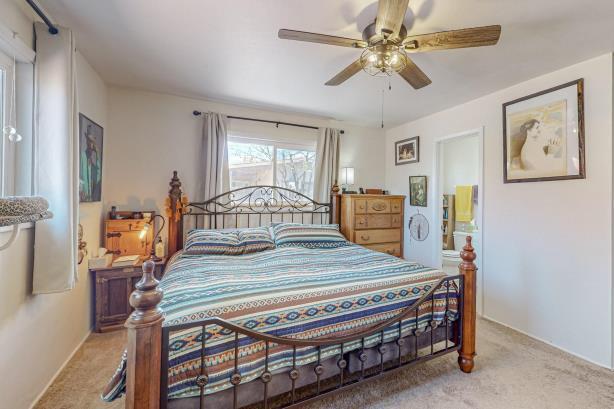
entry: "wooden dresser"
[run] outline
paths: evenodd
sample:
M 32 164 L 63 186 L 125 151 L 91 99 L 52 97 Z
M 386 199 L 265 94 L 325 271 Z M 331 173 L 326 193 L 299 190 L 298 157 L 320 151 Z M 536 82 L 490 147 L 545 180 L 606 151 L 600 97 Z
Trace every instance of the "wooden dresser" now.
M 341 231 L 348 240 L 376 251 L 384 252 L 399 257 L 403 256 L 404 195 L 376 195 L 354 194 L 343 194 L 341 201 Z

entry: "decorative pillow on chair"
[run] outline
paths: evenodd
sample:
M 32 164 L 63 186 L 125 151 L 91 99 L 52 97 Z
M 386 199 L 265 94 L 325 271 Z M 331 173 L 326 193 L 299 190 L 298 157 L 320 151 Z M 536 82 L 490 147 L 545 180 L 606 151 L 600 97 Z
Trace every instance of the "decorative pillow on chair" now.
M 243 247 L 240 243 L 238 231 L 222 231 L 195 229 L 188 232 L 184 248 L 184 254 L 189 254 L 234 255 L 243 254 Z
M 240 244 L 243 248 L 243 254 L 252 253 L 275 248 L 275 243 L 267 227 L 261 227 L 259 228 L 253 228 L 241 229 L 238 234 Z
M 281 247 L 289 247 L 294 246 L 310 248 L 333 248 L 350 245 L 346 239 L 339 231 L 339 226 L 335 224 L 309 224 L 285 223 L 273 226 L 274 237 L 276 246 Z

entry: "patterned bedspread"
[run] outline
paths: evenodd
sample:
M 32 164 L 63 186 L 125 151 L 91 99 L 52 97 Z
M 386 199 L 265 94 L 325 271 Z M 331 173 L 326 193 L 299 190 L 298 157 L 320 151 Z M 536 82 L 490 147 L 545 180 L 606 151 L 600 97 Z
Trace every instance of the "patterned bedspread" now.
M 445 274 L 440 271 L 355 245 L 331 249 L 281 248 L 243 255 L 177 255 L 170 261 L 160 287 L 165 293 L 161 304 L 165 317 L 164 326 L 191 323 L 214 317 L 220 317 L 246 328 L 278 336 L 302 338 L 328 337 L 348 334 L 393 317 L 431 289 Z M 198 396 L 200 391 L 194 379 L 200 374 L 203 328 L 198 327 L 171 332 L 169 343 L 169 399 Z M 209 379 L 205 393 L 212 393 L 231 387 L 230 378 L 234 372 L 234 333 L 211 323 L 205 328 L 205 363 Z M 451 286 L 447 303 L 445 288 L 436 293 L 434 309 L 429 299 L 419 309 L 418 322 L 412 317 L 404 321 L 401 329 L 404 337 L 414 329 L 426 327 L 431 320 L 441 322 L 447 310 L 450 321 L 455 319 L 457 310 L 457 290 Z M 244 383 L 259 377 L 264 371 L 265 343 L 240 335 L 238 369 Z M 291 370 L 293 361 L 292 347 L 270 344 L 268 370 L 274 373 Z M 317 361 L 317 350 L 314 346 L 296 349 L 296 365 L 300 366 Z M 125 377 L 120 375 L 121 380 L 103 399 L 109 401 L 123 393 Z M 341 345 L 321 348 L 321 360 L 339 354 Z M 398 324 L 384 331 L 384 341 L 394 341 L 398 336 Z M 365 339 L 365 347 L 377 345 L 382 338 L 379 333 Z M 360 341 L 343 344 L 344 352 L 359 349 L 362 345 Z
M 161 306 L 165 314 L 165 326 L 193 322 L 212 317 L 221 317 L 246 328 L 279 336 L 307 338 L 346 334 L 393 317 L 426 292 L 446 274 L 439 271 L 355 245 L 332 249 L 282 248 L 238 256 L 196 256 L 180 255 L 170 264 L 160 286 L 165 293 Z M 171 333 L 169 345 L 169 398 L 197 396 L 200 391 L 194 380 L 200 372 L 202 333 L 200 327 Z M 209 377 L 206 394 L 231 387 L 230 378 L 234 370 L 234 333 L 215 325 L 208 325 L 205 337 L 206 364 Z M 243 383 L 260 376 L 264 370 L 265 343 L 240 336 L 239 367 Z M 292 348 L 272 344 L 269 348 L 269 370 L 275 373 L 292 368 Z M 446 309 L 445 288 L 435 298 L 435 317 L 431 316 L 431 302 L 426 303 L 419 313 L 418 326 L 425 327 L 432 319 L 441 322 Z M 296 350 L 296 366 L 317 361 L 317 350 L 313 346 Z M 321 359 L 340 353 L 340 345 L 322 348 Z M 415 317 L 402 323 L 403 335 L 416 327 Z M 398 325 L 384 332 L 385 341 L 398 337 Z M 457 308 L 455 295 L 448 304 L 449 315 L 454 318 Z M 377 344 L 380 339 L 379 333 L 365 340 L 366 347 Z M 344 344 L 344 352 L 360 348 L 360 341 Z

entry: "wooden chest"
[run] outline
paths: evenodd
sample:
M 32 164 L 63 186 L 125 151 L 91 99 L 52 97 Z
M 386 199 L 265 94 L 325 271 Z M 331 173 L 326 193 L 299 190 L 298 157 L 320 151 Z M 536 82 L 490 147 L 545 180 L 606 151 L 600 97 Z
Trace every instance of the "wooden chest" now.
M 105 220 L 105 247 L 114 254 L 113 259 L 121 256 L 132 255 L 149 256 L 154 236 L 154 228 L 148 228 L 145 232 L 144 237 L 141 238 L 147 221 L 143 219 L 132 219 L 110 220 Z
M 343 194 L 341 201 L 341 231 L 348 240 L 364 246 L 373 250 L 387 253 L 399 257 L 403 256 L 404 195 L 377 195 Z

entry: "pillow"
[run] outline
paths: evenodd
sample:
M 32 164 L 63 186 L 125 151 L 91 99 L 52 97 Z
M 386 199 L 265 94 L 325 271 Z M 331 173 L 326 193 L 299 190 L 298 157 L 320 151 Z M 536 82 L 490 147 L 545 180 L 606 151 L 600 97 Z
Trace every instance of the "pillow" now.
M 243 254 L 252 253 L 275 248 L 275 243 L 272 238 L 270 231 L 267 227 L 262 227 L 258 228 L 251 228 L 243 229 L 238 232 L 238 236 L 240 244 L 243 248 Z
M 188 232 L 184 248 L 184 254 L 236 255 L 243 253 L 243 246 L 240 245 L 239 234 L 237 231 L 222 231 L 195 229 Z
M 276 246 L 281 247 L 287 247 L 296 246 L 310 248 L 333 248 L 350 245 L 350 244 L 339 231 L 339 226 L 335 224 L 309 224 L 286 223 L 273 226 L 274 237 Z

